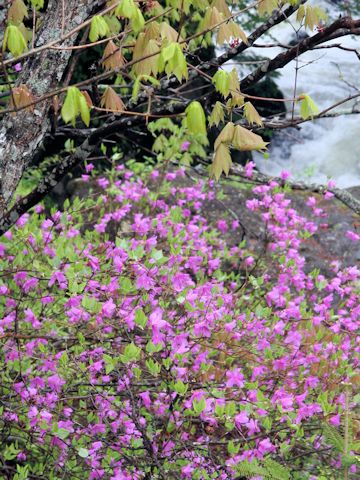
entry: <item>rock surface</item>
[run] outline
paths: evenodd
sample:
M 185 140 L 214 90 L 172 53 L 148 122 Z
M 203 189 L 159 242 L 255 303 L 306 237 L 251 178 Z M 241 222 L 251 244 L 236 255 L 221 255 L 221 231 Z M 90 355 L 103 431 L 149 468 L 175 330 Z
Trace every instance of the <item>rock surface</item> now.
M 300 215 L 304 216 L 318 225 L 318 231 L 310 238 L 303 242 L 302 253 L 306 260 L 306 271 L 311 271 L 316 268 L 324 274 L 329 274 L 331 261 L 339 261 L 342 266 L 358 265 L 360 260 L 360 244 L 349 239 L 345 233 L 350 230 L 360 234 L 360 217 L 337 199 L 325 200 L 322 194 L 306 191 L 293 190 L 286 195 L 291 199 L 292 207 L 296 209 Z M 247 240 L 247 245 L 256 252 L 264 252 L 265 236 L 264 225 L 259 214 L 249 211 L 246 207 L 246 201 L 254 197 L 252 190 L 253 186 L 240 179 L 235 181 L 223 180 L 215 185 L 217 196 L 215 200 L 206 202 L 200 212 L 210 223 L 215 224 L 221 218 L 226 218 L 231 221 L 237 219 L 242 226 L 235 235 L 230 229 L 225 235 L 228 245 L 238 245 L 243 239 Z M 71 196 L 87 197 L 91 184 L 78 180 L 69 182 L 67 190 Z M 176 180 L 177 186 L 189 186 L 194 183 L 208 178 L 190 169 L 186 177 Z M 310 208 L 305 204 L 310 195 L 317 199 L 317 206 L 323 209 L 327 216 L 323 218 L 314 217 Z M 360 198 L 360 187 L 353 187 L 350 191 L 354 197 Z M 327 223 L 327 227 L 320 225 Z
M 292 201 L 292 207 L 296 209 L 299 214 L 314 222 L 318 227 L 318 231 L 311 237 L 303 241 L 302 253 L 306 260 L 306 271 L 311 271 L 317 267 L 323 274 L 329 273 L 331 261 L 340 261 L 342 266 L 358 265 L 360 260 L 360 243 L 352 241 L 346 236 L 346 232 L 350 230 L 360 234 L 360 217 L 337 199 L 325 200 L 322 195 L 313 192 L 293 190 L 287 196 Z M 216 200 L 205 205 L 205 210 L 204 214 L 209 220 L 214 221 L 222 217 L 226 211 L 229 218 L 237 217 L 243 227 L 244 236 L 257 252 L 263 249 L 265 236 L 264 225 L 259 215 L 246 209 L 246 201 L 254 197 L 251 185 L 250 189 L 243 182 L 223 182 L 217 188 L 223 192 L 221 200 Z M 318 207 L 323 209 L 327 216 L 323 218 L 314 217 L 310 208 L 305 204 L 310 195 L 316 198 Z M 241 234 L 234 238 L 232 231 L 228 237 L 228 241 L 232 244 L 241 241 Z M 356 198 L 360 198 L 360 187 L 356 187 L 350 191 Z M 327 223 L 327 227 L 320 225 Z

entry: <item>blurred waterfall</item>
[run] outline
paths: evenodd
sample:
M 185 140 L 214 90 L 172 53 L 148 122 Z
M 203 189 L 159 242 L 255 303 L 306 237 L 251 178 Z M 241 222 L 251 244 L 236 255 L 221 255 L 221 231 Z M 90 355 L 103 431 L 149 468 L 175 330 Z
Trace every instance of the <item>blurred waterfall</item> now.
M 299 179 L 323 184 L 330 178 L 334 179 L 339 187 L 348 187 L 360 184 L 360 115 L 354 114 L 309 122 L 301 125 L 300 130 L 292 128 L 276 132 L 269 151 L 270 157 L 266 160 L 261 154 L 255 153 L 254 158 L 260 170 L 271 175 L 278 175 L 282 169 L 290 171 L 293 179 Z M 296 94 L 305 93 L 309 94 L 321 110 L 360 90 L 360 63 L 355 53 L 334 48 L 312 50 L 300 56 Z M 290 23 L 296 25 L 295 16 L 292 16 L 289 23 L 284 23 L 271 29 L 268 36 L 258 41 L 259 44 L 280 42 L 286 44 L 295 39 L 294 30 Z M 294 61 L 281 70 L 276 82 L 286 98 L 292 98 L 294 94 L 294 86 L 296 61 Z M 329 21 L 336 19 L 341 13 L 335 2 L 327 2 L 323 0 L 315 0 L 310 2 L 320 6 L 328 12 Z M 347 36 L 329 42 L 360 50 L 360 38 Z M 247 52 L 263 56 L 273 57 L 284 50 L 280 48 L 248 49 Z M 331 112 L 350 111 L 355 101 L 346 103 Z M 290 116 L 292 107 L 290 102 L 287 107 Z M 360 112 L 360 99 L 356 107 Z M 240 73 L 244 74 L 243 66 Z M 296 106 L 296 112 L 300 111 Z

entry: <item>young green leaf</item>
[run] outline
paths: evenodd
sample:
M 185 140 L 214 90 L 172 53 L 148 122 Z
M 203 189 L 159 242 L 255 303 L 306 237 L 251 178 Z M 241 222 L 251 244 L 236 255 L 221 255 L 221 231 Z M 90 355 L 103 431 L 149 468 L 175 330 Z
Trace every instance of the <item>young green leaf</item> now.
M 235 126 L 233 122 L 228 122 L 222 130 L 216 139 L 214 145 L 214 149 L 216 150 L 222 143 L 225 144 L 229 145 L 232 143 L 235 130 Z
M 80 448 L 78 451 L 78 455 L 83 458 L 87 458 L 89 455 L 89 451 L 85 448 Z
M 240 444 L 237 445 L 234 443 L 235 442 L 230 440 L 227 445 L 228 453 L 232 456 L 236 455 L 239 452 L 240 448 Z
M 140 327 L 143 329 L 146 325 L 148 320 L 143 310 L 141 309 L 137 309 L 135 312 L 135 323 Z
M 230 84 L 230 75 L 227 71 L 223 70 L 218 70 L 215 75 L 214 75 L 212 80 L 214 85 L 215 85 L 216 90 L 220 93 L 226 98 L 229 94 Z
M 327 16 L 326 12 L 317 6 L 309 6 L 301 5 L 298 10 L 296 18 L 298 22 L 302 22 L 305 19 L 304 23 L 306 28 L 313 30 L 316 26 L 320 24 L 322 20 L 326 20 Z
M 198 101 L 192 101 L 185 111 L 186 115 L 186 122 L 188 130 L 192 133 L 206 135 L 206 123 L 205 114 L 203 109 L 201 105 Z
M 300 108 L 300 114 L 303 120 L 304 119 L 313 118 L 313 116 L 318 114 L 319 110 L 317 106 L 310 96 L 306 94 L 303 94 L 298 97 L 301 101 Z
M 184 396 L 186 393 L 188 389 L 188 385 L 183 383 L 179 378 L 176 383 L 175 383 L 173 387 L 174 391 L 176 391 L 179 395 Z
M 224 15 L 214 6 L 211 6 L 211 7 L 207 9 L 203 20 L 200 24 L 199 26 L 199 30 L 202 31 L 211 29 L 217 26 L 222 23 L 225 19 Z
M 204 397 L 202 397 L 201 400 L 197 401 L 195 398 L 192 403 L 193 409 L 196 415 L 200 415 L 202 412 L 206 407 L 206 401 Z
M 220 102 L 216 102 L 214 106 L 210 116 L 208 117 L 209 125 L 211 126 L 215 125 L 218 126 L 220 122 L 224 122 L 224 110 L 222 105 Z
M 8 11 L 8 22 L 15 25 L 23 22 L 24 18 L 28 18 L 28 13 L 27 8 L 23 1 L 24 0 L 14 0 L 10 7 Z
M 78 101 L 78 89 L 75 87 L 68 87 L 67 94 L 65 100 L 62 107 L 61 114 L 62 118 L 65 123 L 74 122 L 79 112 Z
M 91 23 L 89 35 L 89 40 L 92 42 L 96 42 L 99 38 L 106 37 L 110 32 L 109 27 L 105 20 L 102 16 L 96 15 L 92 18 Z
M 278 8 L 278 0 L 261 0 L 257 7 L 260 15 L 262 16 L 266 14 L 271 14 L 273 11 L 274 10 Z
M 180 83 L 183 78 L 188 79 L 188 73 L 186 61 L 183 53 L 180 44 L 176 42 L 173 42 L 161 50 L 161 54 L 159 60 L 159 71 L 165 71 L 168 76 L 174 74 Z
M 228 6 L 226 2 L 226 0 L 213 0 L 211 4 L 213 6 L 211 7 L 216 7 L 219 12 L 224 15 L 224 18 L 229 18 L 231 15 L 231 13 Z
M 261 118 L 259 114 L 255 108 L 250 102 L 246 102 L 244 105 L 244 115 L 247 120 L 250 124 L 254 124 L 254 123 L 260 126 L 264 126 Z
M 44 0 L 29 0 L 31 1 L 31 5 L 36 9 L 38 10 L 43 8 L 44 6 Z
M 141 351 L 142 350 L 133 343 L 131 343 L 125 347 L 123 356 L 121 354 L 121 358 L 124 363 L 128 363 L 136 361 L 140 358 Z
M 151 83 L 151 84 L 155 86 L 159 86 L 160 82 L 155 78 L 149 75 L 143 74 L 144 75 L 139 75 L 135 80 L 133 87 L 132 96 L 131 98 L 134 103 L 136 101 L 139 94 L 140 89 L 142 80 L 143 81 L 147 81 Z
M 230 92 L 232 99 L 228 100 L 227 105 L 229 102 L 229 107 L 239 106 L 243 105 L 244 101 L 244 97 L 241 94 L 240 90 L 240 86 L 237 69 L 236 71 L 235 67 L 230 73 Z
M 221 143 L 216 150 L 213 161 L 210 167 L 210 177 L 214 178 L 218 181 L 220 177 L 223 172 L 228 175 L 232 162 L 229 147 L 226 143 Z
M 89 127 L 90 119 L 90 109 L 84 94 L 76 87 L 68 87 L 67 93 L 61 112 L 61 116 L 65 123 L 72 122 L 73 126 L 75 123 L 76 117 L 80 114 L 83 121 Z
M 116 362 L 115 358 L 109 355 L 105 354 L 104 354 L 103 358 L 105 363 L 105 367 L 106 375 L 110 374 L 116 367 Z
M 233 147 L 241 151 L 262 150 L 266 149 L 268 142 L 263 141 L 262 137 L 243 127 L 238 124 L 235 128 L 234 135 L 232 143 Z
M 218 44 L 222 44 L 226 41 L 230 42 L 231 39 L 239 39 L 246 44 L 248 44 L 248 40 L 245 32 L 241 29 L 239 25 L 232 20 L 222 24 L 219 28 L 218 34 L 216 40 Z
M 115 14 L 120 17 L 129 18 L 133 18 L 131 17 L 135 14 L 136 6 L 133 0 L 122 0 L 115 10 Z
M 131 24 L 134 31 L 137 32 L 141 31 L 144 28 L 145 22 L 144 18 L 139 8 L 136 8 L 134 15 L 131 18 Z
M 83 95 L 80 91 L 79 102 L 79 109 L 81 117 L 83 121 L 86 126 L 89 126 L 90 122 L 90 111 L 85 95 Z
M 61 429 L 58 429 L 55 435 L 57 437 L 61 439 L 61 440 L 65 440 L 70 434 L 70 431 L 67 430 L 63 428 L 59 428 Z
M 27 48 L 27 44 L 23 34 L 20 29 L 20 28 L 14 25 L 9 25 L 5 31 L 3 42 L 3 50 L 4 52 L 7 48 L 13 56 L 16 57 L 22 54 Z
M 114 35 L 119 34 L 121 29 L 121 25 L 119 21 L 115 15 L 110 15 L 104 15 L 103 17 L 107 24 L 109 28 L 109 31 L 111 36 Z
M 142 30 L 144 26 L 145 22 L 142 13 L 133 0 L 122 0 L 122 1 L 115 10 L 115 14 L 119 17 L 127 18 L 131 20 L 131 24 L 134 31 L 137 32 Z
M 160 373 L 161 369 L 161 365 L 157 362 L 151 358 L 145 361 L 146 365 L 150 373 L 155 377 Z

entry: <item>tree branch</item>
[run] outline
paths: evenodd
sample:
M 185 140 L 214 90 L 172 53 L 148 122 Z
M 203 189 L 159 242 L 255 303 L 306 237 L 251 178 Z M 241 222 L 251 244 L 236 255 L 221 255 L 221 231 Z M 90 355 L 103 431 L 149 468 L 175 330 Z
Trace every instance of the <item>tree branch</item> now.
M 255 42 L 258 39 L 265 33 L 273 27 L 279 24 L 296 12 L 302 3 L 303 4 L 308 0 L 301 0 L 298 5 L 288 7 L 284 10 L 277 10 L 264 22 L 248 36 L 248 43 L 241 42 L 237 47 L 227 49 L 221 56 L 212 58 L 211 60 L 201 63 L 197 66 L 200 71 L 194 71 L 190 72 L 189 79 L 183 86 L 186 87 L 196 78 L 202 74 L 199 72 L 205 72 L 211 69 L 215 69 L 237 56 L 252 46 Z M 166 89 L 178 83 L 175 77 L 171 77 L 170 79 L 162 82 L 161 89 Z
M 275 57 L 262 65 L 252 73 L 243 78 L 240 82 L 241 88 L 245 90 L 259 82 L 267 74 L 272 71 L 282 68 L 298 56 L 318 45 L 332 39 L 351 34 L 358 34 L 360 25 L 360 20 L 354 20 L 350 17 L 343 17 L 338 19 L 330 25 L 311 37 L 306 38 L 287 51 L 279 54 Z

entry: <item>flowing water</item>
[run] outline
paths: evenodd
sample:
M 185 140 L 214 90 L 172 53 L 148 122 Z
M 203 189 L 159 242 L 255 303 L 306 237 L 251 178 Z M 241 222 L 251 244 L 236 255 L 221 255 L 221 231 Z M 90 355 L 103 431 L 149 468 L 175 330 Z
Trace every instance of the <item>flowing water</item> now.
M 339 187 L 347 187 L 360 185 L 360 115 L 353 114 L 332 118 L 322 119 L 302 124 L 300 130 L 293 128 L 277 132 L 269 149 L 270 156 L 267 160 L 260 154 L 256 153 L 254 157 L 258 167 L 262 172 L 277 176 L 283 169 L 290 171 L 293 178 L 324 184 L 329 178 L 334 179 Z M 360 90 L 360 61 L 354 52 L 349 52 L 333 48 L 309 51 L 299 57 L 299 66 L 296 92 L 309 94 L 321 110 Z M 296 61 L 293 61 L 281 70 L 281 76 L 275 81 L 286 98 L 293 98 Z M 289 23 L 273 27 L 270 32 L 272 39 L 267 38 L 267 43 L 274 43 L 274 39 L 286 45 L 294 36 L 294 31 Z M 328 42 L 328 44 L 341 43 L 344 47 L 357 48 L 360 52 L 360 38 L 347 36 Z M 321 6 L 328 11 L 330 21 L 339 17 L 339 11 L 335 5 L 323 0 L 311 2 Z M 272 57 L 284 50 L 280 48 L 251 49 L 259 55 Z M 356 106 L 355 101 L 344 104 L 331 112 L 351 111 L 352 106 L 360 112 L 360 101 Z M 295 18 L 291 18 L 293 24 L 296 25 Z M 286 107 L 291 112 L 291 104 Z M 265 43 L 263 36 L 261 43 Z

